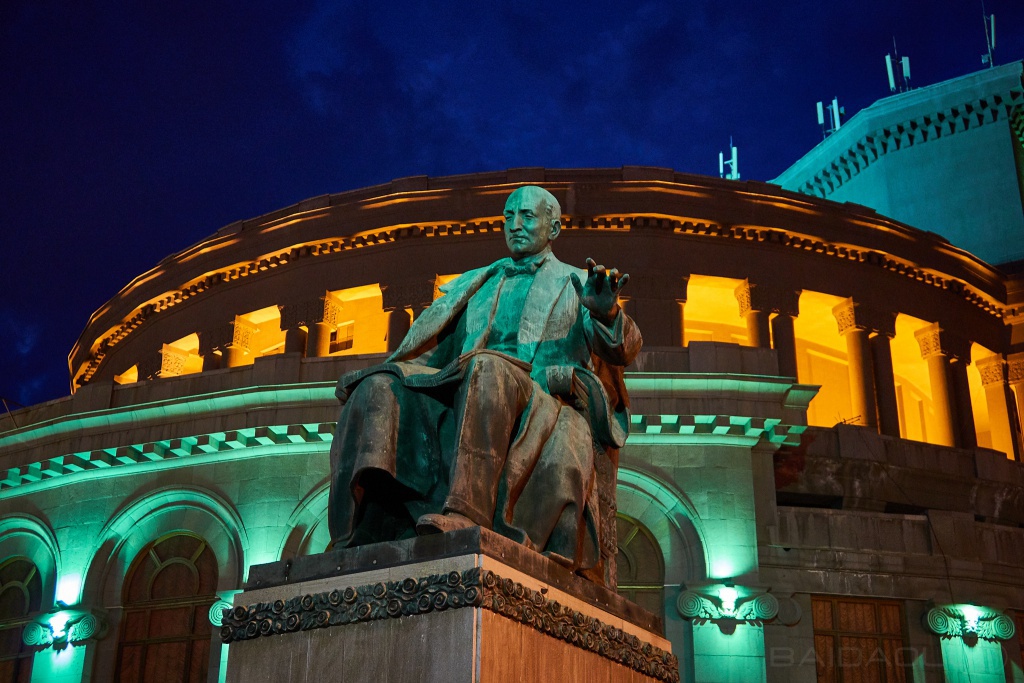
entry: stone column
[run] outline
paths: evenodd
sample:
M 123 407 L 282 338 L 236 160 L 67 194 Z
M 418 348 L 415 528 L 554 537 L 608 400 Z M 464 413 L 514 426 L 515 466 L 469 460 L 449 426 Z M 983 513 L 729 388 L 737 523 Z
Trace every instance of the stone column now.
M 762 301 L 754 302 L 755 294 L 759 287 L 745 280 L 735 291 L 735 295 L 739 303 L 740 315 L 744 318 L 747 327 L 748 345 L 756 347 L 771 348 L 770 337 L 770 310 L 759 305 Z
M 1007 364 L 1000 355 L 994 355 L 977 361 L 976 366 L 980 373 L 986 397 L 993 449 L 1002 451 L 1011 459 L 1020 460 L 1019 429 L 1016 424 L 1015 405 L 1013 394 L 1008 382 Z
M 899 437 L 899 421 L 892 364 L 890 340 L 895 334 L 895 314 L 874 310 L 849 298 L 833 308 L 840 335 L 846 338 L 850 386 L 851 406 L 859 424 L 878 428 L 881 433 Z
M 314 299 L 281 306 L 281 327 L 286 333 L 286 350 L 297 350 L 302 340 L 304 327 L 305 343 L 304 348 L 306 357 L 322 357 L 330 355 L 331 336 L 343 314 L 343 307 L 326 291 L 325 294 Z M 289 349 L 289 337 L 291 337 L 291 346 Z
M 411 322 L 407 309 L 410 309 L 417 315 L 433 302 L 433 296 L 437 278 L 423 279 L 381 285 L 383 309 L 389 316 L 389 321 L 387 335 L 387 352 L 392 352 L 398 348 L 410 328 Z
M 160 369 L 157 374 L 158 377 L 174 377 L 183 374 L 184 368 L 189 356 L 189 352 L 164 344 L 161 349 L 161 364 Z
M 688 276 L 683 277 L 656 271 L 632 274 L 621 298 L 628 303 L 627 312 L 637 323 L 643 333 L 645 346 L 682 347 L 684 340 L 684 307 L 687 295 Z
M 864 327 L 856 324 L 854 313 L 854 304 L 850 298 L 832 309 L 839 325 L 839 333 L 846 339 L 851 406 L 856 424 L 877 428 L 877 415 L 875 397 L 873 363 L 869 341 L 870 331 Z
M 224 347 L 223 360 L 224 366 L 229 368 L 238 367 L 245 364 L 246 358 L 250 353 L 251 336 L 259 330 L 256 326 L 243 318 L 236 316 L 231 326 L 231 335 L 230 342 Z
M 882 330 L 870 338 L 874 373 L 875 393 L 879 432 L 885 435 L 896 437 L 900 436 L 899 415 L 891 348 L 891 340 L 895 335 L 894 325 L 896 314 L 890 314 L 893 322 L 892 332 Z
M 749 345 L 765 348 L 774 348 L 778 354 L 779 375 L 796 378 L 797 369 L 794 326 L 794 319 L 799 315 L 799 297 L 802 291 L 780 287 L 750 283 L 748 279 L 734 291 L 739 304 L 741 316 L 746 319 Z
M 1019 461 L 1024 461 L 1024 352 L 1007 356 L 1007 368 L 1008 382 L 1013 398 L 1009 405 L 1011 412 L 1011 424 L 1017 437 Z
M 933 406 L 939 431 L 934 435 L 935 441 L 941 445 L 958 446 L 974 441 L 973 414 L 970 408 L 969 390 L 965 401 L 958 395 L 966 386 L 966 366 L 962 360 L 967 357 L 969 346 L 960 340 L 956 340 L 934 323 L 915 332 L 923 358 L 927 361 Z M 961 435 L 962 421 L 959 414 L 966 409 L 966 417 L 971 421 L 969 434 Z M 953 369 L 954 361 L 958 367 Z

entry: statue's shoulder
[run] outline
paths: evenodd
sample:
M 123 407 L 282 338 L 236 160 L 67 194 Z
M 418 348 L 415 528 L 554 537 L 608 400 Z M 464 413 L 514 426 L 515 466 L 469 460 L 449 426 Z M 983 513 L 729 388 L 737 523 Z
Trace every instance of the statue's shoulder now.
M 452 293 L 456 293 L 470 287 L 478 287 L 486 277 L 488 273 L 494 266 L 502 262 L 501 260 L 490 265 L 470 270 L 463 273 L 456 278 L 438 287 L 439 291 L 443 294 L 447 295 Z
M 559 260 L 552 255 L 549 259 L 547 265 L 560 277 L 568 280 L 571 274 L 576 274 L 584 283 L 587 278 L 587 271 L 565 263 Z

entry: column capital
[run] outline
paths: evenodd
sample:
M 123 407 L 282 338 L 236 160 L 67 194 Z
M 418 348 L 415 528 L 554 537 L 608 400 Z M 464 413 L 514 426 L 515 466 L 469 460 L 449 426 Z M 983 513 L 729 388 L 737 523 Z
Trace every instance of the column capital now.
M 970 361 L 970 341 L 950 333 L 943 329 L 937 323 L 933 323 L 916 331 L 915 335 L 921 351 L 922 358 L 927 359 L 939 355 L 963 361 Z
M 981 376 L 983 386 L 998 384 L 1005 384 L 1007 380 L 1007 365 L 1003 358 L 999 355 L 993 355 L 979 360 L 974 363 Z
M 756 284 L 746 280 L 738 286 L 734 292 L 740 307 L 740 315 L 744 316 L 752 311 L 774 313 L 796 317 L 799 313 L 799 298 L 802 290 L 772 285 Z
M 681 275 L 658 271 L 641 271 L 636 273 L 630 273 L 627 286 L 623 291 L 623 299 L 631 299 L 664 300 L 685 303 L 687 299 L 687 294 L 689 275 Z
M 157 375 L 160 377 L 172 377 L 181 375 L 183 371 L 190 354 L 186 351 L 164 344 L 160 350 L 161 358 L 161 365 Z
M 422 280 L 413 280 L 390 283 L 380 285 L 382 292 L 382 306 L 384 310 L 391 310 L 409 308 L 417 309 L 427 306 L 433 301 L 436 284 L 436 277 Z
M 343 319 L 343 306 L 327 292 L 317 298 L 279 306 L 281 318 L 280 326 L 282 330 L 294 329 L 301 326 L 308 327 L 317 323 L 326 323 L 332 325 L 336 325 Z
M 1008 381 L 1012 384 L 1016 384 L 1024 382 L 1024 354 L 1011 354 L 1007 359 Z
M 883 311 L 869 307 L 856 301 L 852 298 L 848 298 L 831 309 L 837 321 L 840 335 L 844 335 L 852 330 L 861 330 L 876 334 L 884 335 L 891 339 L 895 336 L 895 325 L 896 313 Z
M 204 357 L 211 353 L 221 351 L 230 346 L 248 349 L 253 334 L 260 330 L 256 325 L 242 318 L 236 316 L 232 322 L 207 330 L 198 331 L 200 345 L 199 354 Z

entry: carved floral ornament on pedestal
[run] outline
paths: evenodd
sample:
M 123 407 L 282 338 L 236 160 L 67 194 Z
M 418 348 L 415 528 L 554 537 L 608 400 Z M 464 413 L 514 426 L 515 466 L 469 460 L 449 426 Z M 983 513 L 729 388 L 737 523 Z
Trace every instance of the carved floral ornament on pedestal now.
M 690 586 L 683 590 L 677 600 L 676 605 L 680 615 L 698 624 L 713 623 L 726 635 L 732 634 L 739 624 L 760 626 L 778 616 L 780 605 L 778 599 L 765 588 L 744 586 L 727 581 L 720 583 L 709 583 Z
M 960 637 L 967 645 L 973 646 L 978 640 L 995 641 L 1007 641 L 1014 637 L 1016 629 L 1012 618 L 992 608 L 967 604 L 932 606 L 923 616 L 924 625 L 927 630 L 944 639 Z
M 57 601 L 55 606 L 49 611 L 39 614 L 36 618 L 25 625 L 22 635 L 23 642 L 30 647 L 46 648 L 51 647 L 57 650 L 63 650 L 69 645 L 82 645 L 87 641 L 104 637 L 107 631 L 107 619 L 104 611 L 90 608 L 80 605 L 70 607 L 61 601 Z

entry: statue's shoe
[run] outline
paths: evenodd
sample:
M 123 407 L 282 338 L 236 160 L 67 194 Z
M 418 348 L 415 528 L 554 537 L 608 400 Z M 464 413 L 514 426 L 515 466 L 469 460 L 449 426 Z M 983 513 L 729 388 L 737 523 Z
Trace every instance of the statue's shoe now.
M 417 520 L 416 531 L 418 535 L 425 535 L 443 533 L 456 530 L 478 526 L 477 524 L 467 517 L 457 512 L 450 511 L 443 514 L 432 513 L 423 515 Z

